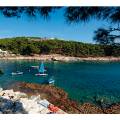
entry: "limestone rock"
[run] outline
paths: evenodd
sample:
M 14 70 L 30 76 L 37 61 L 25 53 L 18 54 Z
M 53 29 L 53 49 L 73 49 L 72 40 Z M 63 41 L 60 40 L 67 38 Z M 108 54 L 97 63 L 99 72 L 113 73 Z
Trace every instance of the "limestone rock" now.
M 30 97 L 28 97 L 28 95 L 24 93 L 17 91 L 19 92 L 15 92 L 11 89 L 12 90 L 2 90 L 1 88 L 0 97 L 0 114 L 27 114 L 25 113 L 30 114 L 41 114 L 39 113 L 46 114 L 50 112 L 51 111 L 47 108 L 48 107 L 41 104 L 40 105 L 40 101 L 44 102 L 47 101 L 47 103 L 49 103 L 45 98 L 45 100 L 41 100 L 40 95 L 34 95 Z

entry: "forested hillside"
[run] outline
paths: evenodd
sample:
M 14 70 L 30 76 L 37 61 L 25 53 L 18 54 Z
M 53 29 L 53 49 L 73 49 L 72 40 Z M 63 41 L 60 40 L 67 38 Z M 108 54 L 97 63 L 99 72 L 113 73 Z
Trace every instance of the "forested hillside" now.
M 104 45 L 92 44 L 80 43 L 82 42 L 68 41 L 60 40 L 56 39 L 52 40 L 47 40 L 49 39 L 44 40 L 40 38 L 30 37 L 31 38 L 25 37 L 18 37 L 14 38 L 10 38 L 0 39 L 0 49 L 11 51 L 16 54 L 26 55 L 41 54 L 58 54 L 70 56 L 84 57 L 93 56 L 91 57 L 104 56 L 120 56 L 120 46 L 118 45 Z

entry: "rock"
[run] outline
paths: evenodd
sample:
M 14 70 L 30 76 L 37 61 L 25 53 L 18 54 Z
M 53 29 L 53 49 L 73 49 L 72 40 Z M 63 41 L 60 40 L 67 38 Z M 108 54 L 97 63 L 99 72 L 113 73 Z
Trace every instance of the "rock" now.
M 48 111 L 50 112 L 47 107 L 44 106 L 38 103 L 40 101 L 41 101 L 40 95 L 34 95 L 30 97 L 28 97 L 28 95 L 24 93 L 20 92 L 15 92 L 11 89 L 12 90 L 2 90 L 0 98 L 0 114 L 24 114 L 29 113 L 27 114 L 40 113 L 44 113 L 44 114 L 48 113 Z M 45 101 L 49 102 L 46 100 L 45 100 Z
M 29 113 L 38 113 L 39 112 L 39 108 L 37 104 L 37 102 L 32 101 L 34 100 L 24 99 L 19 100 L 22 102 L 23 106 L 24 109 Z
M 40 113 L 42 114 L 46 114 L 47 112 L 47 114 L 51 112 L 47 109 L 43 109 Z
M 3 92 L 8 95 L 13 95 L 14 97 L 14 93 L 13 89 L 9 90 L 4 90 Z
M 4 112 L 4 109 L 12 109 L 13 105 L 13 102 L 8 100 L 5 100 L 4 102 L 4 99 L 0 107 L 2 111 L 3 110 Z
M 4 96 L 1 97 L 5 99 L 10 99 L 8 95 L 4 95 Z
M 8 109 L 3 109 L 5 110 L 1 113 L 6 114 L 13 114 L 12 110 Z
M 28 97 L 27 94 L 19 92 L 15 92 L 15 94 L 17 97 L 18 98 L 24 98 Z
M 48 107 L 50 103 L 45 99 L 38 102 L 38 104 L 40 104 L 46 108 Z
M 2 90 L 4 89 L 0 87 L 0 92 L 4 91 Z
M 84 103 L 80 108 L 82 114 L 98 114 L 99 112 L 99 114 L 103 113 L 101 109 L 96 106 L 89 103 Z
M 38 96 L 32 95 L 30 98 L 31 100 L 36 101 L 40 101 L 41 99 L 39 94 Z

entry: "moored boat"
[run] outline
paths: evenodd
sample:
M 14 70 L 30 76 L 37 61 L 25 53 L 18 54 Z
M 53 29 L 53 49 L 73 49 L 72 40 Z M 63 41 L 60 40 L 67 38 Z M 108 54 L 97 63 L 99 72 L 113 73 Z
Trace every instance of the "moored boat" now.
M 22 75 L 24 73 L 22 72 L 18 71 L 16 72 L 12 72 L 11 75 Z
M 48 81 L 49 84 L 54 84 L 55 80 L 52 78 L 51 77 Z
M 39 66 L 31 66 L 31 68 L 39 68 Z
M 38 70 L 39 73 L 35 74 L 37 76 L 45 76 L 49 74 L 45 73 L 45 71 L 46 71 L 44 67 L 44 63 L 42 62 Z

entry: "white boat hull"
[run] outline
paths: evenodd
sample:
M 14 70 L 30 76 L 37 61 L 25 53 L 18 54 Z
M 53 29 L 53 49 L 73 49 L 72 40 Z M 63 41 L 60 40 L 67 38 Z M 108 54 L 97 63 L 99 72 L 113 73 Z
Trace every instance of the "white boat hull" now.
M 38 76 L 47 76 L 49 74 L 43 73 L 39 73 L 34 75 Z
M 54 84 L 55 80 L 51 79 L 49 80 L 48 81 L 49 84 Z
M 49 84 L 54 84 L 54 81 L 49 81 Z
M 24 73 L 22 72 L 13 72 L 10 74 L 15 75 L 22 75 Z
M 31 66 L 31 68 L 39 68 L 39 66 Z

